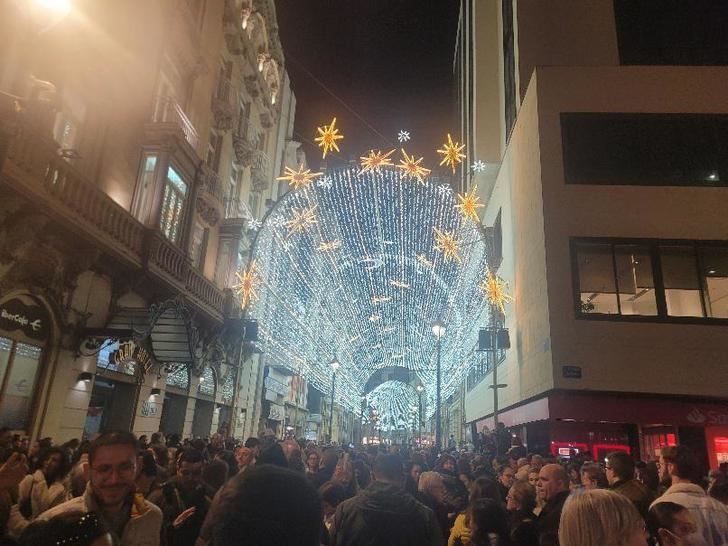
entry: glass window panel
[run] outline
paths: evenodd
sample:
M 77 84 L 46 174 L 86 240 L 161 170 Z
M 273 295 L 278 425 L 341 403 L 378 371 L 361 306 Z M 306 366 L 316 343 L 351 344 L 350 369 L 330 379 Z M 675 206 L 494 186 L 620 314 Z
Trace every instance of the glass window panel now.
M 697 263 L 694 247 L 686 246 L 659 246 L 660 256 L 668 315 L 673 316 L 704 317 L 697 267 Z
M 13 341 L 10 338 L 0 337 L 0 389 L 4 381 L 5 375 L 11 354 Z
M 657 315 L 657 310 L 651 259 L 648 247 L 636 245 L 614 245 L 621 315 Z
M 212 397 L 214 397 L 215 393 L 215 379 L 214 374 L 211 368 L 209 367 L 204 369 L 201 381 L 198 387 L 198 393 Z
M 148 210 L 151 199 L 154 186 L 154 177 L 157 161 L 157 156 L 153 154 L 145 155 L 142 161 L 142 171 L 140 174 L 139 184 L 137 190 L 138 194 L 135 206 L 134 215 L 139 221 L 143 222 L 147 221 Z
M 714 247 L 703 247 L 701 250 L 701 260 L 703 269 L 702 275 L 706 292 L 706 304 L 708 316 L 718 318 L 728 318 L 728 248 Z
M 189 387 L 189 373 L 187 367 L 180 365 L 167 374 L 166 379 L 166 384 L 172 386 L 182 389 L 187 390 Z
M 168 167 L 167 179 L 177 191 L 181 192 L 184 197 L 187 193 L 187 185 L 181 177 L 174 168 L 172 166 Z
M 610 244 L 578 243 L 577 248 L 577 257 L 582 313 L 618 314 L 617 292 L 615 284 L 613 258 Z
M 229 369 L 221 386 L 221 392 L 223 404 L 224 403 L 229 405 L 233 403 L 235 384 L 235 372 L 233 369 Z
M 0 426 L 8 427 L 12 429 L 27 429 L 42 351 L 39 347 L 22 343 L 17 343 L 2 399 L 0 401 Z

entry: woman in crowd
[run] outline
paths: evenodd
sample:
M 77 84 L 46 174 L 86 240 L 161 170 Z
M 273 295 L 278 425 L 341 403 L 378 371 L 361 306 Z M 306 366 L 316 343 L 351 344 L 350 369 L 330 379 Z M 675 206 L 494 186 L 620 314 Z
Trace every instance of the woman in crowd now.
M 136 481 L 137 491 L 147 498 L 154 491 L 161 487 L 161 483 L 158 477 L 158 468 L 153 454 L 149 449 L 142 450 L 137 458 L 137 476 Z
M 446 495 L 447 493 L 443 479 L 439 472 L 424 472 L 420 475 L 417 499 L 426 506 L 433 510 L 443 535 L 443 544 L 449 536 L 451 524 L 449 516 L 448 507 L 446 503 Z
M 64 450 L 60 448 L 49 448 L 39 456 L 40 469 L 25 477 L 19 485 L 18 492 L 18 503 L 12 507 L 8 524 L 8 532 L 10 536 L 17 538 L 27 526 L 41 514 L 47 510 L 65 502 L 69 498 L 66 477 L 70 469 L 70 462 Z
M 470 540 L 467 544 L 471 546 L 511 546 L 507 521 L 507 517 L 501 503 L 491 499 L 484 498 L 475 501 L 468 508 L 469 523 L 471 528 L 471 533 Z
M 645 546 L 647 542 L 644 522 L 631 501 L 624 496 L 608 490 L 592 489 L 574 493 L 566 500 L 561 516 L 558 536 L 560 546 Z
M 538 546 L 538 534 L 535 521 L 536 517 L 533 512 L 536 506 L 536 494 L 534 489 L 527 481 L 517 481 L 511 488 L 506 499 L 507 503 L 506 507 L 510 516 L 510 540 L 514 546 Z
M 354 497 L 359 492 L 359 488 L 355 478 L 353 466 L 348 453 L 344 453 L 337 464 L 331 481 L 332 481 L 342 486 L 345 492 L 345 497 L 346 499 Z
M 698 533 L 696 525 L 688 509 L 675 503 L 669 502 L 661 502 L 652 506 L 648 514 L 648 528 L 652 537 L 657 540 L 658 546 L 685 546 L 703 543 L 703 537 Z
M 316 449 L 311 449 L 308 453 L 306 460 L 306 474 L 308 478 L 313 480 L 317 474 L 319 470 L 320 462 L 321 458 L 319 453 Z
M 495 482 L 488 478 L 480 477 L 475 480 L 472 485 L 469 498 L 469 505 L 471 505 L 476 501 L 483 499 L 490 499 L 500 503 L 500 494 L 497 486 Z M 471 534 L 471 530 L 469 520 L 469 512 L 466 510 L 457 515 L 449 535 L 448 546 L 453 546 L 459 541 L 465 544 L 469 541 Z

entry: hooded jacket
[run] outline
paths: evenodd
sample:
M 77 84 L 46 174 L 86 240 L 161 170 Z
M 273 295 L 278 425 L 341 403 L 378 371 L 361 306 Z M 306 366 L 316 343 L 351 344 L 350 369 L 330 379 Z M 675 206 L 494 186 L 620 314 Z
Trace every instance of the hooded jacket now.
M 41 470 L 37 470 L 34 474 L 26 476 L 20 483 L 19 488 L 18 503 L 12 507 L 8 524 L 8 534 L 14 538 L 18 538 L 26 527 L 43 512 L 56 506 L 66 501 L 69 495 L 64 481 L 57 481 L 48 486 L 45 476 Z M 21 512 L 20 506 L 30 500 L 31 513 L 28 520 Z
M 396 485 L 379 482 L 373 482 L 368 488 L 355 497 L 340 504 L 336 511 L 332 533 L 332 544 L 336 546 L 442 546 L 443 536 L 433 512 Z

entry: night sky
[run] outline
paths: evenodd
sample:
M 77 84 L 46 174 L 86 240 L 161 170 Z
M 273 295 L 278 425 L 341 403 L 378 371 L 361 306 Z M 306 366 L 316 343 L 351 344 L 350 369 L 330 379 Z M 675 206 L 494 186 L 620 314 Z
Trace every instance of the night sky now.
M 345 139 L 339 142 L 342 152 L 338 159 L 358 158 L 372 148 L 380 149 L 398 147 L 397 134 L 400 129 L 409 130 L 413 138 L 405 149 L 425 156 L 424 165 L 435 167 L 438 157 L 434 150 L 444 141 L 446 133 L 456 131 L 455 120 L 453 62 L 459 4 L 458 0 L 277 0 L 276 5 L 286 64 L 297 100 L 297 108 L 294 138 L 304 143 L 310 167 L 317 168 L 322 155 L 313 141 L 317 126 L 328 124 L 334 115 Z M 368 127 L 326 91 L 315 79 L 331 90 L 372 127 Z

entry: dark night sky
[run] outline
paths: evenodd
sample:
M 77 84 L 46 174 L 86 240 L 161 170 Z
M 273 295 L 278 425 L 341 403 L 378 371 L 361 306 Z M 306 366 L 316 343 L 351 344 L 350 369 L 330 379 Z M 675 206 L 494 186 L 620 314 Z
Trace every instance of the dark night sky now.
M 437 164 L 435 150 L 445 138 L 446 133 L 455 131 L 454 83 L 452 70 L 459 4 L 458 0 L 276 0 L 276 6 L 287 68 L 297 100 L 295 139 L 304 142 L 309 164 L 316 169 L 321 158 L 320 150 L 312 148 L 316 127 L 328 123 L 334 115 L 345 139 L 340 144 L 343 159 L 358 158 L 371 148 L 383 149 L 398 146 L 397 134 L 400 129 L 410 130 L 412 138 L 405 149 L 425 156 L 424 164 L 431 168 Z M 307 72 L 323 83 L 388 140 L 378 136 L 321 87 Z

